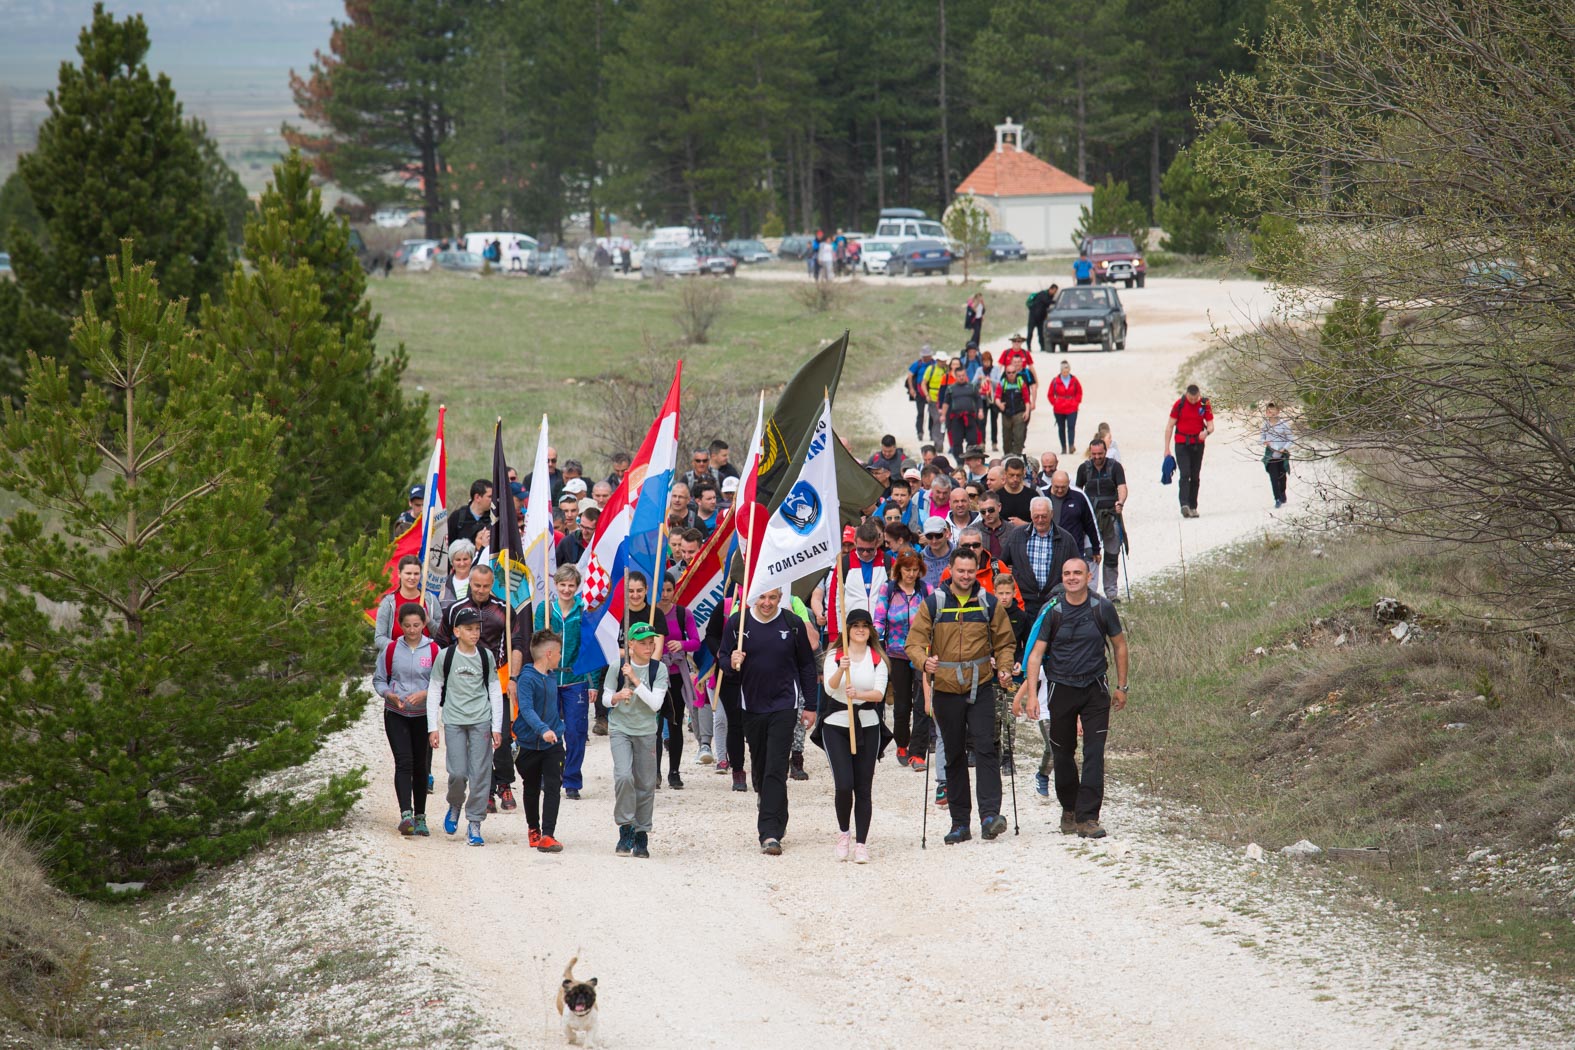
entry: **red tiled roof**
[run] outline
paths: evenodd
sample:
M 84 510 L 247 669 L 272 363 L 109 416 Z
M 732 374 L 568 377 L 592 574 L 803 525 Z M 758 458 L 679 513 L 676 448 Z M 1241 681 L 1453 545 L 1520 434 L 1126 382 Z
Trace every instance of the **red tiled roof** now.
M 978 166 L 959 185 L 957 192 L 983 197 L 1000 197 L 1092 193 L 1092 187 L 1009 142 L 1002 144 L 999 150 L 992 150 Z

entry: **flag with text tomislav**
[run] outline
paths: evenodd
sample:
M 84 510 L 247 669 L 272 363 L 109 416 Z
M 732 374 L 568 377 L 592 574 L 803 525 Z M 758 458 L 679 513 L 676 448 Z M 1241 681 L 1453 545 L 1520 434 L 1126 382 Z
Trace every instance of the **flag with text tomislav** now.
M 746 600 L 752 601 L 761 594 L 777 587 L 788 591 L 794 583 L 831 567 L 840 553 L 841 520 L 838 513 L 837 470 L 835 450 L 839 445 L 832 431 L 830 401 L 823 399 L 820 416 L 810 435 L 800 469 L 786 480 L 784 492 L 770 515 L 751 577 Z

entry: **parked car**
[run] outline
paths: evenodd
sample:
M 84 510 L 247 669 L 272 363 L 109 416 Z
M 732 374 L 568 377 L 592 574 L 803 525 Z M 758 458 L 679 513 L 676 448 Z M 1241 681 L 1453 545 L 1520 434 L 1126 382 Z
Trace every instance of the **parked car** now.
M 990 262 L 997 262 L 1023 260 L 1027 258 L 1027 251 L 1023 244 L 1012 234 L 1002 231 L 998 231 L 991 234 L 987 246 L 988 257 Z
M 723 246 L 723 250 L 732 257 L 742 263 L 750 265 L 763 262 L 768 262 L 773 259 L 773 255 L 763 242 L 756 240 L 735 240 L 727 241 Z
M 889 259 L 899 246 L 898 241 L 871 237 L 860 242 L 862 272 L 866 275 L 889 273 Z
M 410 214 L 408 210 L 403 208 L 390 208 L 379 210 L 372 215 L 372 222 L 381 228 L 397 229 L 404 226 L 409 222 Z
M 806 235 L 790 235 L 783 238 L 777 252 L 779 258 L 802 261 L 806 259 L 813 247 L 813 238 Z
M 407 271 L 423 272 L 430 271 L 434 266 L 435 257 L 438 252 L 438 241 L 428 241 L 411 247 L 404 264 Z
M 938 272 L 944 276 L 949 274 L 949 269 L 955 257 L 945 241 L 931 239 L 919 239 L 902 242 L 888 260 L 888 274 L 900 273 L 905 276 L 912 276 L 918 273 Z
M 941 222 L 928 218 L 922 210 L 908 208 L 889 208 L 881 210 L 875 236 L 892 239 L 901 242 L 913 239 L 929 239 L 943 241 L 956 259 L 965 255 L 965 246 L 949 237 Z
M 393 262 L 399 266 L 407 266 L 411 260 L 412 254 L 417 248 L 428 245 L 435 246 L 438 242 L 432 239 L 419 238 L 403 240 L 394 253 Z
M 539 247 L 537 239 L 525 234 L 514 232 L 471 232 L 465 234 L 459 244 L 462 249 L 479 255 L 495 240 L 500 242 L 500 260 L 495 264 L 495 268 L 510 270 L 526 270 L 530 253 Z
M 668 276 L 697 276 L 703 271 L 700 257 L 694 248 L 684 247 L 652 247 L 645 252 L 644 265 L 641 271 L 642 277 Z
M 1079 247 L 1079 256 L 1088 258 L 1094 267 L 1094 279 L 1096 283 L 1124 283 L 1127 288 L 1144 287 L 1146 272 L 1146 263 L 1130 235 L 1111 234 L 1084 238 Z
M 559 246 L 551 248 L 539 248 L 531 253 L 525 268 L 527 272 L 538 276 L 549 277 L 561 273 L 569 268 L 570 258 L 566 249 Z
M 1127 319 L 1117 291 L 1109 287 L 1077 286 L 1062 290 L 1047 318 L 1042 335 L 1044 345 L 1054 346 L 1058 352 L 1065 352 L 1070 344 L 1085 344 L 1098 343 L 1104 351 L 1124 350 L 1127 337 Z
M 702 272 L 720 276 L 736 276 L 739 261 L 716 245 L 707 243 L 697 244 L 695 250 L 700 260 Z
M 480 271 L 483 267 L 485 261 L 479 253 L 461 250 L 452 250 L 437 253 L 434 258 L 436 266 L 443 269 L 459 271 Z
M 11 264 L 9 253 L 0 252 L 0 278 L 4 278 L 9 279 L 14 277 L 14 271 Z

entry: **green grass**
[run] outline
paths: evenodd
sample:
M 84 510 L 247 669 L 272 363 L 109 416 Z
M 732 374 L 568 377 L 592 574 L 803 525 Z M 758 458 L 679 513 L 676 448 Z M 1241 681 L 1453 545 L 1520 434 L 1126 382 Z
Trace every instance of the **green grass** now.
M 1486 628 L 1488 609 L 1452 595 L 1480 593 L 1477 564 L 1417 545 L 1387 543 L 1359 533 L 1268 540 L 1240 548 L 1218 562 L 1196 565 L 1123 608 L 1133 641 L 1134 700 L 1115 730 L 1112 769 L 1148 790 L 1203 807 L 1203 830 L 1235 844 L 1256 841 L 1271 851 L 1303 837 L 1323 846 L 1387 848 L 1392 867 L 1342 866 L 1354 880 L 1400 904 L 1427 928 L 1544 975 L 1575 980 L 1575 930 L 1567 915 L 1569 885 L 1535 875 L 1550 848 L 1575 792 L 1575 707 L 1560 692 L 1575 663 L 1566 641 Z M 1372 602 L 1385 594 L 1409 604 L 1424 631 L 1420 640 L 1400 646 L 1372 616 Z M 1530 878 L 1492 882 L 1463 863 L 1469 851 L 1485 847 L 1524 859 Z
M 668 360 L 684 359 L 685 389 L 739 401 L 739 416 L 752 419 L 756 391 L 783 383 L 817 348 L 849 328 L 853 337 L 838 404 L 895 379 L 925 341 L 940 350 L 960 346 L 962 293 L 935 282 L 895 284 L 875 279 L 839 286 L 840 304 L 824 313 L 809 309 L 796 299 L 793 284 L 724 280 L 730 295 L 706 345 L 677 348 L 680 282 L 605 280 L 591 292 L 578 291 L 565 280 L 430 273 L 369 280 L 369 299 L 384 319 L 379 339 L 386 346 L 402 340 L 411 356 L 406 386 L 429 394 L 434 421 L 439 401 L 448 404 L 449 469 L 456 479 L 490 476 L 492 426 L 497 415 L 505 419 L 505 448 L 512 464 L 527 470 L 540 413 L 549 412 L 560 458 L 581 458 L 592 475 L 603 467 L 594 438 L 606 391 L 594 379 L 638 368 L 649 359 L 648 340 Z M 852 440 L 865 444 L 901 421 L 865 419 L 844 408 L 837 428 Z M 721 435 L 738 447 L 749 439 L 747 431 Z

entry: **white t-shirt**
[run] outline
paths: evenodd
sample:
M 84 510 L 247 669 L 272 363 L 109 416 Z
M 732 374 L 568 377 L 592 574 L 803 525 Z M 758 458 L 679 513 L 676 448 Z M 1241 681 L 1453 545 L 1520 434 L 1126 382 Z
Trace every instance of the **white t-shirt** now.
M 866 649 L 863 658 L 850 661 L 848 677 L 837 690 L 840 699 L 846 701 L 848 687 L 861 691 L 877 690 L 884 696 L 889 672 L 887 661 L 883 660 L 877 665 L 870 650 Z M 838 670 L 838 655 L 835 649 L 827 653 L 824 668 L 824 681 L 828 683 Z M 876 725 L 880 720 L 877 711 L 861 710 L 858 715 L 861 728 Z M 825 724 L 846 728 L 848 724 L 846 711 L 840 710 L 826 717 Z

